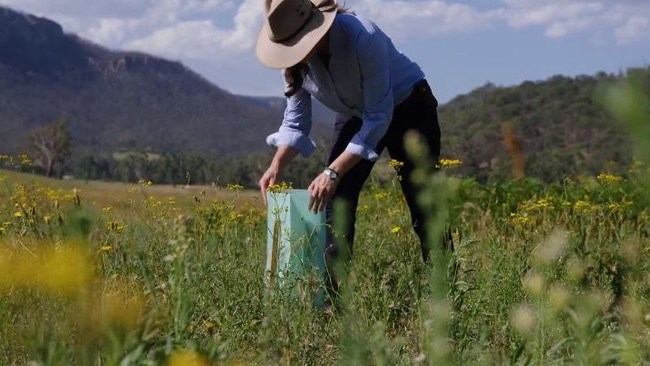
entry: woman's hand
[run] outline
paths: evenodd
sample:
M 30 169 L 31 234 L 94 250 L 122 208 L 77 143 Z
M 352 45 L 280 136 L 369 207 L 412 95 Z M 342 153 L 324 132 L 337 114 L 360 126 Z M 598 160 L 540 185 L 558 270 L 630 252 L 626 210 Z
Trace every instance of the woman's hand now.
M 258 183 L 265 205 L 267 205 L 267 197 L 266 193 L 269 186 L 275 184 L 279 175 L 279 170 L 276 166 L 272 164 L 261 177 Z
M 265 205 L 267 205 L 267 196 L 266 194 L 269 186 L 276 183 L 284 166 L 296 156 L 299 154 L 299 151 L 291 146 L 284 145 L 278 147 L 274 156 L 269 166 L 258 182 L 258 183 Z
M 319 212 L 324 210 L 336 191 L 338 180 L 334 180 L 325 174 L 321 174 L 313 180 L 308 189 L 310 193 L 309 210 L 315 212 Z
M 324 210 L 333 197 L 341 179 L 347 172 L 361 160 L 360 156 L 351 153 L 347 151 L 343 151 L 335 160 L 328 165 L 328 168 L 334 170 L 338 176 L 336 179 L 331 179 L 328 174 L 322 173 L 313 180 L 308 189 L 310 193 L 309 210 L 316 212 Z

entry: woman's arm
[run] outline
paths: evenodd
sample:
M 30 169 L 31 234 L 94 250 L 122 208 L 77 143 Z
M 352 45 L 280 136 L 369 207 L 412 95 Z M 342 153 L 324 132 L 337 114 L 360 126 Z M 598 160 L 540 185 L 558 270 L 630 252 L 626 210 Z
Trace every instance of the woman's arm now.
M 299 154 L 306 156 L 310 155 L 315 149 L 315 143 L 308 137 L 311 129 L 311 95 L 301 88 L 287 98 L 287 103 L 282 124 L 277 132 L 268 136 L 266 139 L 267 144 L 277 148 L 274 156 L 269 166 L 258 182 L 265 203 L 266 205 L 266 193 L 269 186 L 275 184 L 285 166 L 294 158 Z

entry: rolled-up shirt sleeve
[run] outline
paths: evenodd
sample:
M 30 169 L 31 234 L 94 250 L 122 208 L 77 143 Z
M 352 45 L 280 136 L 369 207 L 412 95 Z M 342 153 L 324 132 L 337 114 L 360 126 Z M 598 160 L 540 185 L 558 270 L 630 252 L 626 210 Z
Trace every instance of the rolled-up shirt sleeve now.
M 315 150 L 316 144 L 309 137 L 312 123 L 311 116 L 311 95 L 303 89 L 302 89 L 287 99 L 287 105 L 285 109 L 283 121 L 277 132 L 267 136 L 266 141 L 268 145 L 276 147 L 281 146 L 290 146 L 298 150 L 301 155 L 307 157 Z
M 394 105 L 390 74 L 387 37 L 380 31 L 375 28 L 374 32 L 369 32 L 358 38 L 358 58 L 362 81 L 363 98 L 362 123 L 360 131 L 353 137 L 346 150 L 367 160 L 375 161 L 379 156 L 376 150 L 377 145 L 388 129 L 392 117 Z

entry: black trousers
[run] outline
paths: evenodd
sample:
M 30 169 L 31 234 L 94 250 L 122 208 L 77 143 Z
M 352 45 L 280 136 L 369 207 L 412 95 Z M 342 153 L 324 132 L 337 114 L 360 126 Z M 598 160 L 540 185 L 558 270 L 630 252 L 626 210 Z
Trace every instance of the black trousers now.
M 428 146 L 432 164 L 438 161 L 440 152 L 440 131 L 437 114 L 438 103 L 425 79 L 415 84 L 412 92 L 408 98 L 394 109 L 391 123 L 385 135 L 380 141 L 375 151 L 380 155 L 386 147 L 391 158 L 404 163 L 399 169 L 402 178 L 400 182 L 402 191 L 410 211 L 413 228 L 419 239 L 424 262 L 428 261 L 429 251 L 427 240 L 425 217 L 416 200 L 418 189 L 411 182 L 409 178 L 415 167 L 405 150 L 404 137 L 407 131 L 415 130 L 423 136 Z M 336 202 L 341 200 L 345 202 L 343 212 L 337 209 L 336 214 L 344 214 L 346 220 L 343 228 L 337 227 L 338 233 L 344 235 L 347 254 L 351 256 L 355 231 L 356 213 L 360 192 L 372 169 L 374 162 L 362 160 L 342 177 L 332 201 Z M 338 157 L 345 149 L 353 137 L 360 130 L 362 122 L 360 118 L 355 117 L 345 122 L 337 135 L 328 159 L 328 165 Z M 332 233 L 329 233 L 325 256 L 330 265 L 341 253 L 343 245 L 340 240 L 334 240 Z M 331 202 L 327 209 L 327 219 L 330 226 L 338 221 L 332 217 L 334 213 Z

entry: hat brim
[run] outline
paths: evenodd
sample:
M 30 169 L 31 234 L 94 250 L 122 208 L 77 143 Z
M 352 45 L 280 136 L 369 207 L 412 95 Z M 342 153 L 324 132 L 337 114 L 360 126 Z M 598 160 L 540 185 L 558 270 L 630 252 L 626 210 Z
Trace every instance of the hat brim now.
M 336 15 L 336 10 L 323 12 L 319 11 L 314 13 L 308 23 L 294 36 L 288 40 L 278 43 L 274 42 L 269 39 L 270 29 L 266 21 L 259 33 L 256 48 L 256 54 L 259 60 L 265 65 L 272 68 L 281 69 L 288 68 L 297 64 L 303 60 L 328 31 L 332 24 Z

